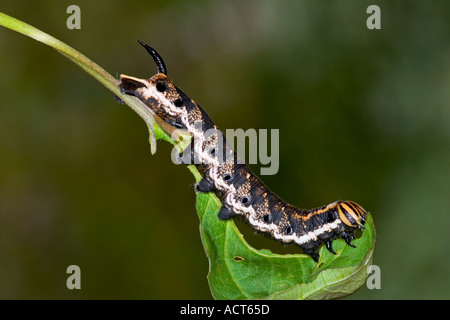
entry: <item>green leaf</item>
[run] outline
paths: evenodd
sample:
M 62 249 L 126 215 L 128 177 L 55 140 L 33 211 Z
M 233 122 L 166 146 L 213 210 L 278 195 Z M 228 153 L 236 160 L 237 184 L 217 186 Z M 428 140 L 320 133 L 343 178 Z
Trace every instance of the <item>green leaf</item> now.
M 375 240 L 375 235 L 372 217 L 368 215 L 365 229 L 361 237 L 353 241 L 357 249 L 350 247 L 342 240 L 333 241 L 333 247 L 338 255 L 332 255 L 323 246 L 320 250 L 320 258 L 319 263 L 314 262 L 310 257 L 302 254 L 290 254 L 284 255 L 274 254 L 267 250 L 256 250 L 247 243 L 232 220 L 226 221 L 220 221 L 217 216 L 222 203 L 212 194 L 198 194 L 197 196 L 197 209 L 200 220 L 200 228 L 203 244 L 210 263 L 208 279 L 212 295 L 217 299 L 329 299 L 341 297 L 352 293 L 364 284 L 367 274 L 367 267 L 371 264 Z

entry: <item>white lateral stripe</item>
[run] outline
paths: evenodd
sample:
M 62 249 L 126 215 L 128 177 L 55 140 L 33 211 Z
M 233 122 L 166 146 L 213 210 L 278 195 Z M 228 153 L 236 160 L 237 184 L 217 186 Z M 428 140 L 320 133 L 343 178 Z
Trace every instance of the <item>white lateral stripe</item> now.
M 298 244 L 303 244 L 308 242 L 312 240 L 314 241 L 317 240 L 317 237 L 326 232 L 329 232 L 336 228 L 342 223 L 340 219 L 337 219 L 332 222 L 324 225 L 322 227 L 309 232 L 302 236 L 296 238 L 295 241 Z

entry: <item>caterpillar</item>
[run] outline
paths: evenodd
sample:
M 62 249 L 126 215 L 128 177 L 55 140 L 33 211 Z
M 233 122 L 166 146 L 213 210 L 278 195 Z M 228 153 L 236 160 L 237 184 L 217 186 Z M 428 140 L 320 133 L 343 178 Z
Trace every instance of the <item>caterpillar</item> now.
M 332 254 L 336 254 L 332 247 L 332 242 L 340 237 L 350 246 L 355 247 L 352 242 L 355 230 L 363 230 L 367 212 L 358 204 L 352 201 L 337 201 L 321 207 L 307 210 L 298 208 L 284 201 L 269 189 L 250 169 L 239 157 L 203 108 L 195 102 L 169 80 L 165 64 L 161 56 L 150 46 L 138 40 L 152 57 L 157 67 L 158 73 L 148 79 L 141 79 L 121 74 L 119 87 L 122 93 L 137 97 L 157 115 L 171 126 L 189 132 L 192 136 L 189 158 L 199 160 L 194 164 L 203 177 L 195 186 L 197 192 L 214 192 L 223 204 L 217 216 L 223 221 L 239 216 L 253 229 L 283 243 L 298 245 L 303 251 L 318 263 L 319 257 L 318 251 L 323 243 Z

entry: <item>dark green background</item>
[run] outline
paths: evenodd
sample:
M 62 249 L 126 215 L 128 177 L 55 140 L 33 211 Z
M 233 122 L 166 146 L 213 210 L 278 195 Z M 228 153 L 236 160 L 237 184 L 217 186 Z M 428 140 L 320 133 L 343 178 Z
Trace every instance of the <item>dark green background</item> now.
M 151 59 L 135 40 L 140 39 L 155 47 L 165 59 L 171 80 L 202 105 L 221 128 L 280 129 L 280 169 L 277 175 L 263 177 L 268 186 L 287 201 L 307 209 L 342 199 L 356 200 L 373 214 L 377 232 L 377 244 L 373 263 L 381 267 L 381 290 L 360 289 L 350 298 L 389 299 L 449 298 L 450 156 L 450 1 L 239 1 L 78 1 L 9 1 L 0 5 L 0 10 L 41 29 L 81 51 L 116 77 L 122 73 L 140 77 L 150 77 L 156 70 Z M 0 27 L 0 299 L 73 298 L 211 299 L 207 283 L 208 264 L 199 235 L 192 176 L 187 169 L 170 162 L 171 146 L 160 141 L 156 156 L 150 156 L 146 124 L 126 106 L 115 103 L 111 93 L 63 56 L 35 41 Z M 82 290 L 71 291 L 66 288 L 66 268 L 73 263 L 81 267 Z M 382 30 L 366 29 L 366 8 L 373 3 L 381 7 Z M 73 3 L 81 7 L 81 30 L 66 29 L 66 7 Z M 248 240 L 258 248 L 272 242 L 248 233 Z M 295 247 L 271 246 L 275 252 L 299 252 Z

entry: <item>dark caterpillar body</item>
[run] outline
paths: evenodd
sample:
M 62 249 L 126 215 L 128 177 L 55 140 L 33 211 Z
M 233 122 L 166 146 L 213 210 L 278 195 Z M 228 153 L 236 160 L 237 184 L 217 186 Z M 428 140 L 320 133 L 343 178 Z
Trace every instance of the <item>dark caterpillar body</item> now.
M 224 136 L 204 110 L 177 87 L 170 82 L 164 62 L 154 49 L 140 42 L 152 56 L 158 68 L 159 73 L 147 80 L 121 75 L 120 89 L 123 93 L 137 97 L 171 126 L 188 131 L 193 137 L 188 159 L 193 161 L 203 178 L 196 186 L 197 192 L 214 192 L 223 204 L 219 214 L 219 219 L 226 220 L 237 216 L 243 219 L 254 229 L 284 243 L 295 243 L 316 261 L 319 259 L 318 250 L 322 243 L 333 255 L 332 241 L 342 237 L 350 246 L 356 229 L 363 229 L 367 212 L 353 201 L 338 201 L 322 207 L 309 210 L 299 209 L 287 203 L 270 191 L 239 157 L 227 142 Z

